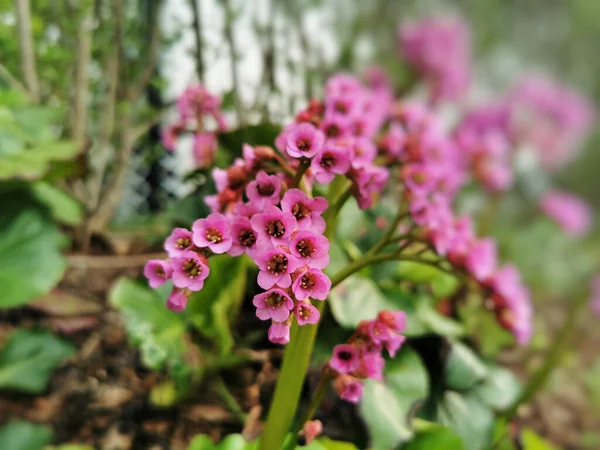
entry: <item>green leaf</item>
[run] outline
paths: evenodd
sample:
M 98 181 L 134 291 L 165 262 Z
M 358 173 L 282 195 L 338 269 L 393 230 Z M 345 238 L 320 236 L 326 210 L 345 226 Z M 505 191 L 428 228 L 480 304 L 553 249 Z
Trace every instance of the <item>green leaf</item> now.
M 231 434 L 224 438 L 219 444 L 215 444 L 210 436 L 204 435 L 197 435 L 191 442 L 187 450 L 258 450 L 259 440 L 249 442 L 245 441 L 240 434 Z M 297 446 L 296 450 L 358 450 L 353 444 L 345 442 L 331 440 L 327 438 L 320 438 L 312 441 L 308 446 Z M 293 438 L 288 434 L 286 441 Z
M 0 194 L 0 201 L 3 211 L 0 217 L 0 285 L 2 289 L 0 296 L 0 308 L 7 308 L 21 305 L 33 298 L 47 292 L 55 286 L 61 278 L 66 266 L 66 260 L 59 250 L 65 241 L 57 227 L 45 215 L 42 210 L 28 203 L 27 199 L 19 196 L 14 190 Z
M 475 387 L 473 391 L 481 400 L 491 408 L 497 411 L 501 411 L 509 407 L 516 399 L 521 391 L 521 386 L 511 371 L 503 367 L 488 365 L 487 370 L 487 375 L 483 383 Z
M 452 429 L 432 423 L 428 422 L 426 426 L 422 425 L 415 435 L 413 439 L 402 447 L 402 450 L 431 450 L 436 449 L 459 450 L 464 450 L 464 444 L 462 440 Z
M 203 334 L 212 339 L 218 344 L 221 355 L 229 354 L 235 342 L 230 328 L 236 320 L 240 305 L 246 292 L 247 272 L 247 259 L 243 257 L 233 258 L 227 255 L 221 255 L 210 259 L 210 273 L 202 290 L 191 295 L 188 301 L 188 306 L 185 313 L 191 323 Z
M 75 348 L 69 343 L 55 336 L 48 331 L 19 329 L 12 333 L 5 347 L 0 353 L 0 387 L 20 390 L 30 393 L 39 393 L 44 390 L 52 373 L 64 359 L 69 357 L 75 353 Z
M 183 361 L 183 355 L 185 351 L 185 342 L 183 338 L 185 331 L 185 323 L 183 315 L 168 310 L 165 305 L 166 299 L 161 293 L 141 284 L 126 278 L 119 278 L 109 293 L 109 301 L 112 306 L 121 311 L 124 317 L 125 327 L 130 338 L 134 344 L 140 347 L 142 363 L 150 369 L 158 370 L 166 366 L 170 367 L 182 365 Z
M 42 181 L 38 181 L 31 185 L 31 189 L 38 200 L 48 208 L 52 216 L 57 221 L 69 225 L 76 225 L 80 223 L 82 219 L 82 205 L 71 196 L 60 189 Z
M 558 450 L 558 447 L 555 446 L 541 437 L 531 429 L 527 428 L 522 431 L 521 435 L 522 445 L 523 450 Z
M 53 433 L 49 427 L 19 420 L 10 421 L 0 429 L 0 448 L 8 450 L 40 450 L 52 441 Z
M 274 146 L 275 139 L 281 131 L 281 126 L 269 123 L 262 123 L 257 125 L 252 125 L 225 132 L 218 135 L 219 144 L 228 150 L 233 155 L 241 155 L 242 151 L 242 145 L 246 143 L 253 146 L 260 145 Z
M 52 161 L 66 161 L 75 157 L 80 150 L 81 146 L 72 141 L 60 141 L 40 145 L 30 149 L 25 149 L 16 153 L 7 154 L 0 156 L 0 180 L 24 179 L 28 180 L 41 178 L 49 171 Z
M 463 391 L 471 388 L 477 383 L 482 381 L 487 376 L 487 369 L 485 365 L 473 351 L 465 345 L 457 341 L 451 343 L 451 350 L 446 364 L 445 373 L 445 384 L 451 389 L 457 391 Z
M 373 450 L 387 450 L 395 447 L 398 443 L 408 440 L 412 435 L 409 416 L 416 402 L 425 398 L 429 390 L 429 380 L 427 371 L 417 353 L 405 346 L 395 359 L 387 362 L 385 370 L 385 381 L 366 380 L 364 392 L 360 405 L 361 414 L 365 421 L 371 437 Z

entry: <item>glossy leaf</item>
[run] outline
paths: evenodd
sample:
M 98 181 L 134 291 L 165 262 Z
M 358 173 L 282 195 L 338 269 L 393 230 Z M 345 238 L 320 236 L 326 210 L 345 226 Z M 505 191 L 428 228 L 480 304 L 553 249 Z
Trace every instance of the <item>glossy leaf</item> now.
M 361 414 L 367 425 L 371 438 L 371 445 L 374 450 L 385 450 L 393 448 L 401 442 L 408 440 L 413 434 L 410 424 L 410 413 L 417 401 L 424 399 L 427 395 L 429 390 L 429 381 L 427 371 L 417 353 L 409 348 L 404 348 L 394 359 L 387 362 L 385 370 L 385 381 L 366 380 L 364 392 L 360 405 Z
M 20 329 L 12 333 L 7 343 L 0 353 L 0 388 L 16 389 L 30 393 L 40 393 L 45 389 L 49 379 L 53 372 L 61 363 L 65 359 L 74 354 L 75 350 L 74 346 L 47 331 Z
M 80 223 L 82 219 L 83 211 L 82 205 L 76 200 L 68 194 L 60 189 L 45 182 L 39 181 L 32 184 L 31 187 L 36 198 L 49 209 L 51 216 L 57 221 L 69 225 L 76 225 Z
M 487 376 L 487 369 L 485 365 L 473 351 L 465 345 L 457 341 L 451 343 L 451 349 L 446 363 L 445 376 L 445 382 L 448 388 L 458 391 L 466 390 L 471 388 L 477 383 L 482 381 Z
M 485 403 L 491 408 L 497 411 L 501 411 L 509 407 L 517 398 L 521 390 L 521 386 L 511 371 L 505 368 L 497 366 L 487 366 L 487 375 L 483 382 L 474 388 L 473 392 Z
M 414 437 L 402 447 L 402 450 L 431 450 L 435 449 L 454 450 L 462 450 L 465 448 L 462 440 L 452 429 L 432 423 L 427 423 L 427 426 L 421 426 L 416 432 Z

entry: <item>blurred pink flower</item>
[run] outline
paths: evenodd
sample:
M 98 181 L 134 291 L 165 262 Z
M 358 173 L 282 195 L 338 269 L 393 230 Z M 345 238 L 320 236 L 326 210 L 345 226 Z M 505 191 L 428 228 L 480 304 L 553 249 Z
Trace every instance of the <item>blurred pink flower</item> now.
M 543 195 L 540 201 L 540 207 L 544 214 L 552 219 L 569 235 L 577 237 L 584 236 L 588 232 L 592 225 L 592 213 L 588 204 L 578 196 L 560 191 L 551 191 Z

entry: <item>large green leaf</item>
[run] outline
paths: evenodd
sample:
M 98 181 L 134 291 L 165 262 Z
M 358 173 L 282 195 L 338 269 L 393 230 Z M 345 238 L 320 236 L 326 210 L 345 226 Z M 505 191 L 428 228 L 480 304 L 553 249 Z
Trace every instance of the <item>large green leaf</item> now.
M 410 337 L 419 336 L 427 334 L 437 334 L 455 337 L 460 337 L 465 333 L 462 325 L 450 318 L 443 316 L 435 310 L 430 299 L 422 295 L 412 295 L 398 288 L 396 284 L 388 285 L 382 282 L 383 290 L 371 279 L 358 275 L 354 275 L 332 290 L 329 301 L 336 321 L 342 326 L 349 329 L 354 329 L 360 321 L 373 319 L 380 310 L 403 310 L 407 316 L 407 328 L 403 334 Z
M 47 331 L 20 329 L 12 333 L 6 345 L 0 353 L 0 388 L 16 389 L 31 393 L 39 393 L 44 390 L 52 373 L 64 359 L 70 357 L 75 351 L 75 347 Z
M 54 219 L 59 222 L 69 225 L 76 225 L 81 223 L 83 211 L 82 206 L 78 201 L 62 190 L 48 183 L 42 181 L 38 181 L 31 184 L 31 189 L 38 200 L 47 207 Z
M 109 292 L 109 302 L 123 314 L 127 332 L 134 344 L 140 346 L 142 362 L 148 367 L 154 370 L 158 370 L 166 366 L 173 367 L 179 367 L 183 362 L 183 355 L 185 351 L 185 342 L 183 338 L 185 331 L 185 321 L 183 315 L 168 310 L 165 305 L 166 297 L 162 291 L 153 290 L 142 284 L 126 278 L 120 278 Z
M 477 383 L 482 381 L 487 376 L 487 369 L 485 365 L 473 351 L 465 345 L 457 341 L 451 343 L 450 353 L 446 363 L 445 374 L 445 382 L 447 387 L 456 391 L 463 391 L 471 388 Z
M 395 359 L 388 362 L 385 369 L 385 381 L 366 380 L 364 392 L 360 405 L 361 414 L 367 425 L 374 450 L 387 450 L 410 438 L 413 434 L 410 423 L 410 412 L 418 401 L 423 399 L 427 396 L 429 389 L 429 379 L 426 369 L 417 353 L 406 347 L 399 353 Z
M 231 327 L 236 319 L 242 301 L 246 292 L 247 272 L 247 261 L 246 257 L 231 258 L 227 254 L 210 258 L 210 273 L 202 290 L 191 295 L 188 301 L 188 306 L 185 314 L 191 322 L 201 333 L 215 341 L 219 348 L 222 355 L 230 353 L 234 343 Z
M 52 441 L 53 433 L 49 427 L 19 420 L 14 420 L 9 422 L 0 429 L 0 448 L 4 450 L 40 450 Z
M 0 216 L 0 285 L 2 289 L 0 293 L 0 308 L 7 308 L 21 305 L 33 298 L 47 292 L 58 283 L 66 267 L 66 260 L 59 250 L 65 240 L 57 228 L 40 208 L 30 202 L 26 195 L 22 197 L 20 191 L 7 191 L 0 194 L 0 202 L 3 210 Z
M 521 391 L 521 386 L 511 371 L 503 367 L 488 365 L 487 370 L 487 375 L 483 382 L 473 389 L 473 393 L 479 397 L 483 402 L 496 411 L 501 411 L 509 407 L 516 399 Z
M 462 440 L 452 429 L 436 424 L 428 422 L 422 422 L 420 426 L 416 428 L 415 436 L 408 442 L 402 446 L 402 450 L 431 450 L 435 449 L 454 450 L 464 450 L 464 444 Z
M 66 161 L 75 157 L 80 150 L 81 146 L 74 142 L 68 141 L 62 141 L 44 144 L 28 149 L 2 156 L 0 156 L 0 180 L 23 179 L 29 180 L 41 178 L 50 170 L 52 161 Z
M 240 434 L 233 434 L 224 438 L 219 444 L 215 444 L 209 436 L 205 435 L 197 435 L 191 442 L 188 450 L 257 450 L 259 445 L 259 439 L 251 442 L 246 442 Z M 336 441 L 323 437 L 312 441 L 309 445 L 296 447 L 297 450 L 358 450 L 353 444 L 345 442 Z M 287 440 L 293 438 L 288 434 Z

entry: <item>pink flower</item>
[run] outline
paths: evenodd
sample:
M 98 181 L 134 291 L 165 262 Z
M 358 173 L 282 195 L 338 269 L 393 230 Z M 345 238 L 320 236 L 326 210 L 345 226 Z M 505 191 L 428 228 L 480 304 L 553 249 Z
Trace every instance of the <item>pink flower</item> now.
M 267 320 L 271 319 L 278 322 L 283 322 L 287 320 L 290 312 L 294 307 L 294 302 L 285 292 L 279 289 L 272 289 L 268 291 L 257 295 L 253 298 L 253 305 L 257 307 L 256 316 L 262 320 Z
M 328 204 L 327 200 L 323 197 L 310 198 L 302 191 L 298 189 L 289 189 L 282 198 L 281 203 L 281 209 L 285 212 L 293 214 L 297 221 L 297 226 L 299 230 L 312 229 L 319 234 L 325 232 L 325 222 L 321 215 L 327 208 Z
M 312 158 L 320 151 L 325 141 L 325 135 L 311 124 L 305 122 L 297 125 L 292 129 L 290 131 L 287 137 L 286 148 L 287 154 L 293 158 Z
M 334 388 L 336 392 L 340 397 L 342 399 L 355 404 L 359 402 L 362 396 L 364 387 L 363 383 L 359 380 L 351 376 L 345 374 L 336 378 L 334 382 Z
M 303 300 L 311 297 L 320 300 L 325 300 L 329 294 L 331 287 L 331 281 L 320 269 L 314 268 L 307 268 L 300 272 L 296 277 L 292 287 L 295 297 L 299 300 Z
M 596 315 L 600 315 L 600 274 L 596 274 L 592 279 L 590 285 L 590 303 L 593 311 Z
M 184 228 L 175 228 L 167 239 L 165 240 L 164 247 L 170 257 L 177 256 L 191 248 L 193 244 L 192 237 L 192 232 Z
M 383 342 L 383 344 L 386 349 L 391 357 L 393 358 L 402 345 L 406 339 L 405 337 L 397 334 L 392 334 L 388 339 Z
M 192 149 L 193 154 L 197 169 L 198 168 L 204 168 L 212 165 L 217 149 L 217 140 L 215 134 L 210 132 L 204 132 L 200 133 L 195 133 Z
M 254 215 L 251 219 L 252 226 L 256 233 L 262 241 L 268 243 L 267 245 L 285 245 L 289 242 L 290 237 L 296 226 L 296 220 L 293 214 L 288 212 L 283 212 L 278 208 L 274 206 L 269 206 L 261 213 Z
M 173 271 L 171 264 L 167 261 L 156 259 L 147 262 L 144 268 L 144 275 L 148 280 L 151 288 L 155 289 L 164 284 L 167 280 L 171 278 Z
M 316 437 L 322 434 L 323 428 L 322 422 L 319 420 L 310 420 L 305 422 L 303 426 L 302 433 L 304 437 L 306 445 L 310 444 Z
M 192 227 L 193 235 L 193 241 L 196 246 L 202 248 L 208 247 L 214 254 L 221 254 L 226 252 L 232 247 L 232 241 L 230 225 L 228 219 L 220 213 L 212 213 L 204 219 L 195 220 Z
M 360 357 L 359 350 L 354 345 L 348 344 L 339 344 L 334 347 L 332 356 L 329 362 L 329 366 L 340 374 L 350 373 L 356 371 L 360 365 Z
M 383 380 L 383 371 L 385 364 L 385 359 L 378 353 L 368 353 L 363 355 L 361 359 L 361 363 L 360 372 L 364 374 L 367 378 L 371 378 L 377 380 Z
M 476 280 L 483 282 L 493 274 L 496 268 L 497 260 L 497 249 L 495 241 L 490 238 L 484 238 L 475 242 L 468 252 L 465 261 L 465 266 L 469 272 L 473 275 Z
M 255 180 L 251 181 L 246 188 L 246 195 L 251 203 L 261 210 L 270 205 L 276 205 L 280 202 L 281 183 L 280 179 L 274 175 L 269 175 L 263 171 L 259 171 Z
M 326 116 L 321 125 L 320 128 L 328 139 L 337 139 L 352 136 L 352 123 L 350 118 L 339 115 L 330 115 Z
M 352 183 L 351 192 L 355 197 L 360 209 L 366 209 L 372 206 L 375 196 L 382 191 L 389 178 L 389 169 L 378 166 L 365 166 L 358 169 L 354 169 L 349 172 Z
M 307 324 L 314 324 L 318 322 L 320 317 L 320 312 L 316 307 L 311 304 L 309 300 L 303 301 L 297 301 L 296 304 L 295 311 L 298 325 L 303 326 Z
M 350 153 L 349 149 L 339 144 L 333 143 L 326 143 L 322 150 L 312 161 L 311 166 L 316 176 L 317 182 L 324 184 L 330 183 L 334 178 L 336 174 L 345 174 L 350 168 Z
M 375 145 L 371 139 L 365 138 L 355 138 L 352 146 L 353 152 L 353 156 L 351 160 L 351 164 L 353 168 L 359 168 L 370 165 L 372 164 L 375 158 L 377 153 L 377 149 Z
M 397 333 L 401 333 L 405 331 L 407 324 L 406 312 L 400 311 L 394 311 L 384 310 L 379 312 L 377 320 L 384 324 L 389 328 Z
M 190 292 L 185 289 L 179 289 L 175 288 L 171 293 L 168 299 L 166 304 L 167 308 L 175 312 L 179 312 L 183 311 L 186 307 Z
M 183 288 L 187 288 L 192 291 L 197 291 L 201 290 L 204 284 L 204 280 L 208 277 L 210 270 L 209 268 L 197 253 L 191 251 L 187 251 L 172 259 L 173 273 L 172 275 L 173 283 L 176 287 Z
M 586 235 L 589 231 L 592 225 L 592 214 L 589 205 L 579 197 L 562 191 L 550 191 L 542 196 L 540 203 L 540 208 L 546 215 L 552 219 L 570 236 L 579 237 Z
M 174 124 L 176 125 L 171 125 L 162 130 L 161 137 L 161 142 L 163 146 L 166 150 L 173 151 L 176 149 L 177 143 L 177 138 L 179 134 L 182 130 L 182 124 Z
M 313 268 L 324 269 L 329 263 L 329 242 L 327 238 L 310 230 L 304 230 L 298 232 L 293 238 L 290 243 L 290 252 L 295 256 L 303 263 Z
M 252 257 L 252 256 L 257 248 L 258 235 L 254 229 L 252 228 L 251 221 L 248 217 L 242 216 L 235 216 L 231 223 L 232 246 L 227 253 L 231 256 L 238 256 L 245 252 Z
M 255 256 L 255 261 L 260 270 L 257 280 L 260 287 L 264 289 L 269 289 L 275 285 L 284 288 L 290 287 L 291 283 L 291 275 L 301 264 L 296 257 L 286 252 L 280 248 L 272 248 L 258 252 Z
M 278 344 L 284 345 L 288 343 L 290 339 L 290 326 L 285 323 L 281 323 L 273 322 L 269 328 L 268 333 L 268 337 L 271 342 Z

